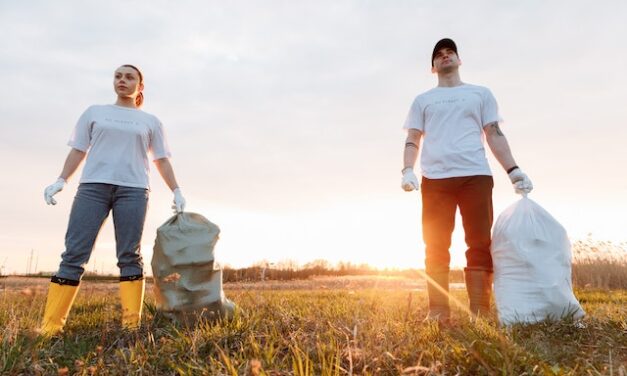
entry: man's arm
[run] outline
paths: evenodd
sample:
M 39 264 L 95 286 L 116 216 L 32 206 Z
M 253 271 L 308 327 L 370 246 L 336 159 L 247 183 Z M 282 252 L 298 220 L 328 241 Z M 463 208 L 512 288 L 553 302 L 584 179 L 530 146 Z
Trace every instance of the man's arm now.
M 497 160 L 505 170 L 509 173 L 512 168 L 516 166 L 516 164 L 511 152 L 509 145 L 505 136 L 501 130 L 497 122 L 494 122 L 487 125 L 483 128 L 486 136 L 486 142 Z
M 422 132 L 416 129 L 409 129 L 405 143 L 403 158 L 403 170 L 408 168 L 413 169 L 418 156 L 419 152 L 420 141 L 422 136 Z
M 422 135 L 421 131 L 414 129 L 409 129 L 404 148 L 403 159 L 403 167 L 402 171 L 403 177 L 401 183 L 401 188 L 406 191 L 419 190 L 419 182 L 413 170 L 418 155 L 420 142 Z
M 486 140 L 493 154 L 507 173 L 514 187 L 516 193 L 523 194 L 528 194 L 533 188 L 533 184 L 526 174 L 525 175 L 516 164 L 505 136 L 499 127 L 498 122 L 494 122 L 487 125 L 483 128 L 486 135 Z

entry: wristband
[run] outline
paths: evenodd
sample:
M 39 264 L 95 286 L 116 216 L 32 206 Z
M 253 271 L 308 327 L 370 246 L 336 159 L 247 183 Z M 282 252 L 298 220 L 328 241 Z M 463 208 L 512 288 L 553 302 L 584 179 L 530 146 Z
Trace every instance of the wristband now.
M 515 170 L 515 169 L 519 169 L 520 168 L 516 165 L 510 168 L 506 171 L 507 173 L 508 174 Z

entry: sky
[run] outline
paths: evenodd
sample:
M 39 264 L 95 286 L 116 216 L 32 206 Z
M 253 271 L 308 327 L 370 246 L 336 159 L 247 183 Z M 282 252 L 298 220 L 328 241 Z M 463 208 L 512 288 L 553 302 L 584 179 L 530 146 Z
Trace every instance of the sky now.
M 0 268 L 6 273 L 25 273 L 32 252 L 31 271 L 55 271 L 61 258 L 69 212 L 82 170 L 78 170 L 52 207 L 44 204 L 43 189 L 56 180 L 69 149 L 66 144 L 79 115 L 90 105 L 116 102 L 111 80 L 118 65 L 130 63 L 141 67 L 145 77 L 145 111 L 157 115 L 164 125 L 172 153 L 172 162 L 189 211 L 202 214 L 222 229 L 215 256 L 223 264 L 241 268 L 262 260 L 307 262 L 314 260 L 365 262 L 378 267 L 424 267 L 419 194 L 400 190 L 404 132 L 401 128 L 414 97 L 438 84 L 430 69 L 430 53 L 436 41 L 447 36 L 457 41 L 462 81 L 489 87 L 497 99 L 506 135 L 518 165 L 529 175 L 536 189 L 529 196 L 550 212 L 566 229 L 572 241 L 587 238 L 617 242 L 627 241 L 627 150 L 627 112 L 624 90 L 627 86 L 626 3 L 622 1 L 385 1 L 106 1 L 0 1 L 0 156 L 1 166 Z M 172 195 L 153 167 L 149 210 L 141 246 L 148 275 L 156 229 L 170 217 Z M 112 221 L 106 221 L 86 270 L 117 274 Z M 488 152 L 495 181 L 494 200 L 495 217 L 517 199 L 503 170 Z M 464 266 L 464 245 L 459 217 L 451 250 L 454 267 Z

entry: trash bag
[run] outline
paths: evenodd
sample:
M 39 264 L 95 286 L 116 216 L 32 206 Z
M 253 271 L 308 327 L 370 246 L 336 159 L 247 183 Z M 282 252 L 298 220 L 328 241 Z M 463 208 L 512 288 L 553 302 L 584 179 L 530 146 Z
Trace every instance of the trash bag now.
M 494 293 L 499 322 L 503 325 L 510 325 L 516 323 L 533 323 L 545 320 L 556 320 L 568 317 L 575 319 L 582 318 L 585 314 L 572 291 L 571 260 L 571 245 L 565 229 L 542 207 L 527 197 L 523 197 L 500 214 L 494 226 L 491 249 L 494 271 Z
M 219 237 L 219 228 L 200 214 L 185 212 L 173 216 L 157 229 L 157 236 L 155 241 L 153 257 L 151 263 L 153 273 L 157 310 L 171 319 L 188 324 L 194 324 L 200 319 L 211 319 L 219 317 L 228 318 L 232 316 L 235 305 L 224 296 L 222 281 L 222 271 L 216 264 L 214 258 L 214 249 Z

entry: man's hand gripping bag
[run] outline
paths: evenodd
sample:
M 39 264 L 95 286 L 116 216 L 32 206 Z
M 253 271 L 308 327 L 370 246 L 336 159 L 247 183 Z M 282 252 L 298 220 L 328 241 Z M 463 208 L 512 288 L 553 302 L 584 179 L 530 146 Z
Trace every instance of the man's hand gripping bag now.
M 157 309 L 170 318 L 186 323 L 195 323 L 199 318 L 211 319 L 219 317 L 229 317 L 233 315 L 234 304 L 224 296 L 222 282 L 222 271 L 214 262 L 214 247 L 219 237 L 220 228 L 199 214 L 184 212 L 173 216 L 157 229 L 157 236 L 155 241 L 153 258 L 151 263 L 153 272 Z
M 582 318 L 585 314 L 572 291 L 571 264 L 571 245 L 564 228 L 545 210 L 529 198 L 523 197 L 505 210 L 498 218 L 494 226 L 491 250 L 494 268 L 494 289 L 496 306 L 500 323 L 507 326 L 516 323 L 535 323 L 546 319 L 555 320 L 571 316 L 575 319 Z

